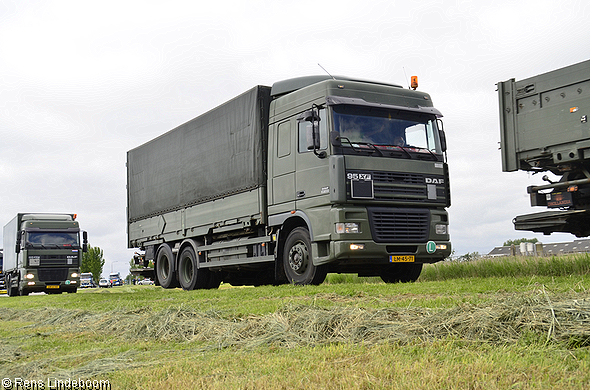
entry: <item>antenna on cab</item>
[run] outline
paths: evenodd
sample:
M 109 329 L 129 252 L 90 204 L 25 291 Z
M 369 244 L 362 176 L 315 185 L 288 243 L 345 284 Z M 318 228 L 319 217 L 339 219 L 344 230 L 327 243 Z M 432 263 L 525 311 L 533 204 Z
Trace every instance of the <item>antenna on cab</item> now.
M 336 80 L 335 77 L 330 74 L 322 65 L 318 63 L 318 67 L 319 66 L 334 80 Z

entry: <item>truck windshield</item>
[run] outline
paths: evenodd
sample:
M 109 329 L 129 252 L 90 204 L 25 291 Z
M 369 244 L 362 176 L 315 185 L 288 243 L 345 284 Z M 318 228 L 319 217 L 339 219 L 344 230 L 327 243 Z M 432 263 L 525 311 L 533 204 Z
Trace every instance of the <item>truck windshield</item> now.
M 26 239 L 27 246 L 45 248 L 55 248 L 72 247 L 79 248 L 79 236 L 77 232 L 27 232 L 27 241 Z
M 374 107 L 346 105 L 335 105 L 333 108 L 334 130 L 338 132 L 342 138 L 342 146 L 360 149 L 378 148 L 388 150 L 401 149 L 407 154 L 411 152 L 433 154 L 442 154 L 439 142 L 435 116 L 431 115 L 393 109 L 386 109 Z

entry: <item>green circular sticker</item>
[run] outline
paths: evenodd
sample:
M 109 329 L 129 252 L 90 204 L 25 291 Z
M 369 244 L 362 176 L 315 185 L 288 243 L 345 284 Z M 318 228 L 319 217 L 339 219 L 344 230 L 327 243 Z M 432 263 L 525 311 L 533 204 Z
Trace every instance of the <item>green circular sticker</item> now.
M 433 241 L 428 241 L 426 245 L 426 249 L 429 254 L 431 254 L 435 252 L 436 250 L 436 243 Z

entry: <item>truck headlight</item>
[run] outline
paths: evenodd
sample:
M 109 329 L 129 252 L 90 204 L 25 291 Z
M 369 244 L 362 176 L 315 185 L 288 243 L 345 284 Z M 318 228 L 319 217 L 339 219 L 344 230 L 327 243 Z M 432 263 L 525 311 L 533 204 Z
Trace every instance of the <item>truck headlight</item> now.
M 34 279 L 35 277 L 35 275 L 31 273 L 28 274 L 24 277 L 27 279 Z
M 436 234 L 441 235 L 446 235 L 447 233 L 447 225 L 442 224 L 438 224 L 436 225 L 435 226 L 435 230 Z
M 360 228 L 358 223 L 336 223 L 335 225 L 336 231 L 336 233 L 340 234 L 347 233 L 360 233 Z
M 77 278 L 79 276 L 78 273 L 75 272 L 71 274 L 72 279 L 73 278 Z

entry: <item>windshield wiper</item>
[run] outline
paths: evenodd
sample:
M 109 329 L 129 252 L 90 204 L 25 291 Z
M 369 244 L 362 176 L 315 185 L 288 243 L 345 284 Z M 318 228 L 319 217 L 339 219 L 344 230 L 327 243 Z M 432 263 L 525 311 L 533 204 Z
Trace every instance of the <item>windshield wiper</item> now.
M 355 144 L 358 145 L 366 145 L 372 148 L 373 150 L 378 152 L 380 156 L 384 156 L 384 155 L 381 150 L 380 150 L 373 144 L 365 142 L 355 142 L 354 144 L 346 137 L 344 137 L 340 136 L 341 141 L 342 139 L 349 143 L 350 147 L 356 152 L 359 153 L 362 151 L 353 145 Z M 373 152 L 372 150 L 371 153 Z
M 360 151 L 360 150 L 356 148 L 353 144 L 347 137 L 340 136 L 338 137 L 340 140 L 344 140 L 348 142 L 350 146 L 355 152 L 359 153 Z
M 430 149 L 421 147 L 412 147 L 415 149 L 425 150 L 429 152 L 432 157 L 433 157 L 435 161 L 438 161 L 438 158 Z
M 384 156 L 384 154 L 373 144 L 365 142 L 356 142 L 357 145 L 366 145 L 372 148 L 379 153 L 380 156 Z
M 407 154 L 408 158 L 411 159 L 412 159 L 412 157 L 411 153 L 407 150 L 406 149 L 404 146 L 398 145 L 390 145 L 396 147 L 400 149 Z

